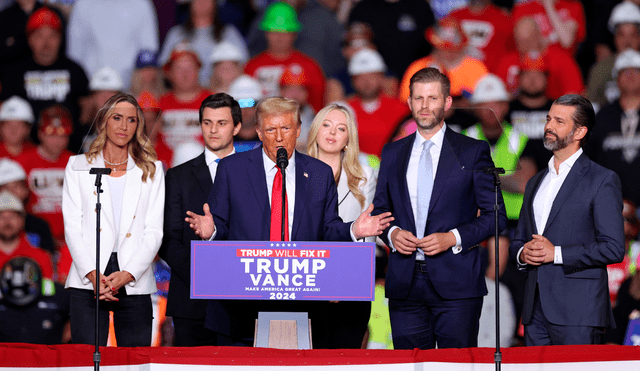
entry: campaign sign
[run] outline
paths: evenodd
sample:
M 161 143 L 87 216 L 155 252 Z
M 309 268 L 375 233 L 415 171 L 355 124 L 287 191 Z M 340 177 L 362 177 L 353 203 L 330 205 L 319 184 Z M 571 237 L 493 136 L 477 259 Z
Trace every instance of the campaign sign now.
M 254 241 L 192 241 L 191 298 L 200 299 L 296 300 L 374 301 L 375 281 L 375 244 L 371 242 L 292 242 Z

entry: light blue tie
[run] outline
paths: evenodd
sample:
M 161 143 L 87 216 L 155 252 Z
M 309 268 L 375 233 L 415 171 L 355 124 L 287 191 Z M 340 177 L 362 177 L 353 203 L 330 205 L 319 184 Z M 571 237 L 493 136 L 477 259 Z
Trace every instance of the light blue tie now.
M 428 215 L 430 199 L 433 187 L 433 171 L 432 158 L 430 153 L 430 149 L 434 143 L 428 140 L 423 143 L 423 148 L 420 156 L 418 169 L 417 192 L 417 206 L 416 237 L 420 239 L 425 236 L 426 223 Z M 417 260 L 424 260 L 424 254 L 421 249 L 417 249 Z

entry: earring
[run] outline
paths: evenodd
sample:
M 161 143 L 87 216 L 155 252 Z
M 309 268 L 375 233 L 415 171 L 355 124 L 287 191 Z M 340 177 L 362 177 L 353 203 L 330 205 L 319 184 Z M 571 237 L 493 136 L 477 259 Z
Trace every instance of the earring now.
M 345 147 L 344 146 L 343 151 L 345 151 L 349 148 L 348 147 L 346 144 Z

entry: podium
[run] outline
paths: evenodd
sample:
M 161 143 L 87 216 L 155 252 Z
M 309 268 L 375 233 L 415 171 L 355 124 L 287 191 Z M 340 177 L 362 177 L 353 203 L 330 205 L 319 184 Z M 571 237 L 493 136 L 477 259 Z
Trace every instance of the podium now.
M 371 242 L 303 242 L 293 241 L 283 242 L 261 241 L 191 241 L 191 298 L 198 299 L 231 300 L 299 301 L 373 301 L 375 297 L 375 244 Z M 255 347 L 277 347 L 283 349 L 311 349 L 310 326 L 305 313 L 260 312 L 255 333 Z

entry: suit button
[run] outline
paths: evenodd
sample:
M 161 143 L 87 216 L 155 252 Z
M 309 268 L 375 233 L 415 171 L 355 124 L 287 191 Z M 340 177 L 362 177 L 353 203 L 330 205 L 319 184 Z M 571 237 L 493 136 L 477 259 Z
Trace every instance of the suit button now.
M 133 218 L 134 219 L 137 217 L 134 215 Z
M 127 233 L 125 237 L 128 238 L 132 237 L 131 236 L 131 233 Z
M 93 192 L 94 196 L 98 195 L 97 194 L 96 191 Z
M 94 212 L 97 213 L 97 209 L 94 209 Z

